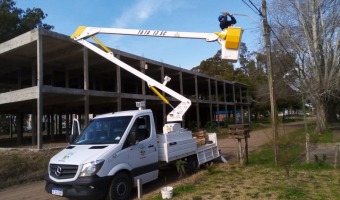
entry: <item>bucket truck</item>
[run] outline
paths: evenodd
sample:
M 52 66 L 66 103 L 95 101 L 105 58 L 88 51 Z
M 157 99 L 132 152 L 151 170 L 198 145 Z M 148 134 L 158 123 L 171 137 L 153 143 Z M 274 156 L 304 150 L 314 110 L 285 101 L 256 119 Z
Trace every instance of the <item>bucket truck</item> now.
M 91 50 L 136 76 L 145 81 L 151 90 L 173 109 L 167 116 L 167 122 L 163 127 L 163 133 L 156 133 L 154 115 L 150 109 L 141 109 L 145 106 L 142 101 L 137 104 L 140 109 L 110 113 L 96 116 L 86 128 L 81 132 L 78 120 L 73 122 L 69 145 L 50 159 L 48 167 L 48 174 L 45 179 L 46 183 L 45 190 L 54 195 L 72 198 L 76 197 L 118 199 L 129 199 L 132 188 L 136 186 L 138 181 L 144 184 L 158 178 L 159 169 L 161 165 L 169 164 L 181 160 L 186 160 L 188 171 L 193 172 L 197 170 L 200 165 L 220 157 L 219 151 L 217 147 L 217 140 L 216 133 L 210 133 L 206 134 L 204 143 L 198 144 L 191 131 L 180 127 L 183 116 L 190 106 L 192 101 L 166 86 L 170 78 L 166 76 L 163 83 L 157 81 L 116 58 L 109 48 L 108 48 L 94 36 L 98 34 L 112 34 L 144 36 L 202 39 L 209 41 L 219 41 L 222 45 L 222 49 L 231 50 L 230 57 L 235 56 L 240 41 L 240 34 L 236 40 L 232 35 L 225 37 L 220 34 L 163 31 L 89 27 L 81 26 L 72 34 L 71 38 Z M 180 103 L 174 107 L 159 90 L 177 99 Z M 86 39 L 91 38 L 99 45 L 95 45 Z M 225 45 L 226 41 L 237 44 Z

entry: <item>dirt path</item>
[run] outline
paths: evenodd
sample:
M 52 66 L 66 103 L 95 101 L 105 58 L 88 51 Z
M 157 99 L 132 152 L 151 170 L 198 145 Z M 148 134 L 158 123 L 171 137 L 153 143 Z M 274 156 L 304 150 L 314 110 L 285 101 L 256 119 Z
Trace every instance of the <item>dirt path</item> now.
M 248 140 L 248 146 L 249 152 L 255 150 L 259 147 L 269 142 L 271 142 L 272 138 L 272 135 L 271 128 L 266 128 L 268 129 L 263 129 L 255 131 L 251 131 L 250 133 L 250 137 Z M 235 158 L 237 158 L 237 146 L 238 144 L 236 139 L 232 139 L 228 138 L 228 139 L 219 140 L 218 143 L 219 149 L 221 150 L 221 154 L 228 160 Z M 295 122 L 287 124 L 281 125 L 278 127 L 279 134 L 292 132 L 296 130 L 304 127 L 304 126 L 303 122 Z M 242 140 L 242 144 L 244 148 L 244 140 Z
M 68 198 L 58 197 L 46 193 L 44 189 L 45 184 L 44 180 L 39 182 L 30 183 L 14 186 L 0 191 L 0 198 L 4 200 L 56 200 L 65 200 Z M 174 173 L 178 174 L 175 169 L 170 169 L 170 168 L 161 171 L 160 175 L 158 180 L 154 181 L 143 186 L 143 193 L 146 194 L 150 193 L 156 190 L 160 190 L 161 187 L 164 186 L 164 179 L 169 184 L 178 180 L 178 176 L 173 176 Z M 270 129 L 263 129 L 265 130 L 253 131 L 250 132 L 249 145 L 249 151 L 254 150 L 260 146 L 270 141 L 271 136 Z M 237 142 L 233 139 L 223 139 L 218 141 L 218 145 L 222 155 L 228 160 L 236 157 L 237 149 Z M 302 122 L 297 122 L 284 125 L 279 128 L 279 133 L 290 132 L 296 130 L 304 126 Z M 134 190 L 134 196 L 136 200 L 136 190 Z

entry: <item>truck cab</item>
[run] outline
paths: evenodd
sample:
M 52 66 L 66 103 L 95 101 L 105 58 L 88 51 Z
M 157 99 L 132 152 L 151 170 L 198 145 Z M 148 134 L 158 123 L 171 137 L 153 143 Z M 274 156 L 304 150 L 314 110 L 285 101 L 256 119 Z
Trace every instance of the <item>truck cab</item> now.
M 142 110 L 126 111 L 106 114 L 95 117 L 87 127 L 80 133 L 79 122 L 75 120 L 72 127 L 72 134 L 70 138 L 70 145 L 51 158 L 48 168 L 48 174 L 46 177 L 46 183 L 45 190 L 54 195 L 69 197 L 85 197 L 90 199 L 107 196 L 110 199 L 128 199 L 132 188 L 136 185 L 137 179 L 141 179 L 143 184 L 158 178 L 158 159 L 157 138 L 153 115 L 151 110 Z

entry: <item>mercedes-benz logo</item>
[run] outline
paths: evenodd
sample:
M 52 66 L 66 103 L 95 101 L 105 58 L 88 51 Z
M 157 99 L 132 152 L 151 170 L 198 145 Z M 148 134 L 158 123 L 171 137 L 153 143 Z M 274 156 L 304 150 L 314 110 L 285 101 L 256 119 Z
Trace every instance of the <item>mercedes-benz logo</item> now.
M 62 168 L 59 166 L 58 166 L 55 171 L 55 173 L 54 171 L 55 175 L 59 177 L 60 176 L 62 172 Z

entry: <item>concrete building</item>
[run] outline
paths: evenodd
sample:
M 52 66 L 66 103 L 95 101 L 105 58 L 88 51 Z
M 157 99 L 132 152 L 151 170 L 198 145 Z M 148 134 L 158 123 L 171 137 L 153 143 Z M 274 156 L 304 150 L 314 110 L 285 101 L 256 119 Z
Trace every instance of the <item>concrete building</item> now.
M 160 99 L 149 90 L 145 82 L 70 39 L 68 36 L 42 29 L 35 29 L 1 44 L 0 45 L 0 114 L 7 114 L 15 116 L 18 129 L 18 143 L 20 143 L 23 114 L 32 114 L 32 143 L 37 145 L 38 150 L 43 148 L 43 135 L 53 136 L 58 129 L 60 133 L 65 125 L 67 135 L 68 134 L 70 121 L 76 116 L 81 117 L 87 125 L 90 114 L 94 115 L 130 109 L 135 109 L 135 102 L 145 100 L 147 108 L 152 109 L 156 118 L 157 129 L 161 131 L 166 115 L 171 109 L 164 104 Z M 194 122 L 201 127 L 209 121 L 221 121 L 220 111 L 230 111 L 235 114 L 237 109 L 240 114 L 240 123 L 249 121 L 249 106 L 247 85 L 219 79 L 138 56 L 114 49 L 114 55 L 124 62 L 141 71 L 159 82 L 163 82 L 163 78 L 167 75 L 172 79 L 167 85 L 192 100 L 192 106 L 185 115 L 183 125 L 188 128 Z M 175 99 L 168 97 L 173 104 L 178 105 Z M 47 129 L 43 131 L 46 123 Z M 215 113 L 219 113 L 217 118 Z

